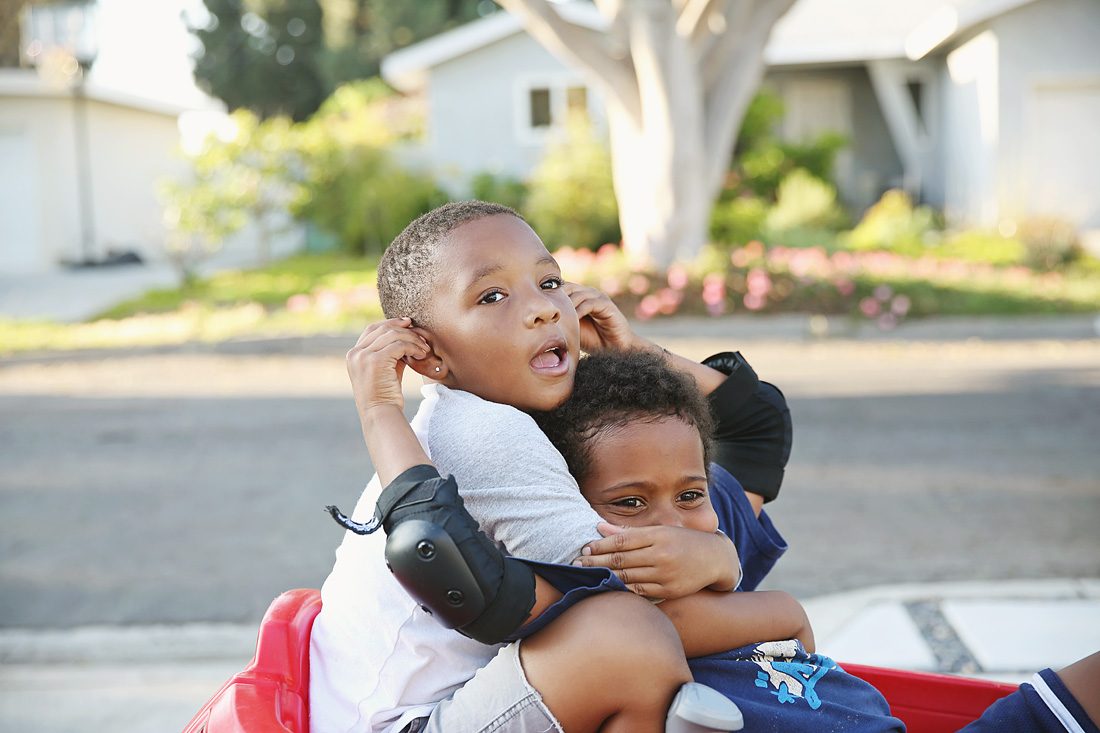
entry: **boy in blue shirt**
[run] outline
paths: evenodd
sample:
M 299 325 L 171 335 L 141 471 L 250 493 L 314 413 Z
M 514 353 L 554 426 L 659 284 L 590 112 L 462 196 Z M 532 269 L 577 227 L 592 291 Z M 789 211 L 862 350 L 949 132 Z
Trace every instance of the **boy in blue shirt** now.
M 590 355 L 579 363 L 572 396 L 555 410 L 535 416 L 538 423 L 565 458 L 585 497 L 608 522 L 627 527 L 676 526 L 711 532 L 716 526 L 735 541 L 744 573 L 739 591 L 752 591 L 787 547 L 760 506 L 760 497 L 742 488 L 732 474 L 742 471 L 736 459 L 746 433 L 730 424 L 740 419 L 730 407 L 743 392 L 730 383 L 709 395 L 710 409 L 718 419 L 715 430 L 694 385 L 651 354 L 640 352 L 603 352 Z M 740 708 L 748 730 L 779 733 L 791 730 L 904 731 L 904 727 L 875 688 L 845 672 L 829 658 L 813 653 L 812 645 L 792 640 L 764 642 L 688 660 L 695 679 L 727 694 Z M 1100 707 L 1100 652 L 1059 671 L 1043 670 L 1016 692 L 995 703 L 980 718 L 963 729 L 965 733 L 1100 733 L 1093 721 Z M 644 541 L 616 544 L 617 533 L 592 545 L 592 553 L 579 559 L 584 566 L 608 565 L 640 594 L 648 593 L 647 550 Z
M 729 437 L 744 434 L 729 428 L 738 419 L 737 410 L 728 409 L 741 393 L 729 379 L 705 401 L 691 378 L 669 367 L 659 356 L 641 351 L 593 353 L 579 363 L 572 396 L 555 410 L 534 417 L 564 457 L 586 500 L 610 523 L 631 528 L 674 527 L 713 532 L 720 529 L 734 540 L 745 573 L 739 590 L 752 591 L 787 548 L 754 495 L 746 491 L 732 474 L 740 469 L 727 458 L 737 452 Z M 711 618 L 708 636 L 716 638 L 713 627 L 743 625 L 762 640 L 733 650 L 718 649 L 688 661 L 695 679 L 723 692 L 740 707 L 748 732 L 777 733 L 793 730 L 841 730 L 865 733 L 904 731 L 903 723 L 890 715 L 888 703 L 872 686 L 848 674 L 829 658 L 813 653 L 813 637 L 808 629 L 797 639 L 784 640 L 759 616 Z M 578 562 L 585 565 L 610 563 L 623 581 L 645 595 L 650 587 L 648 560 L 654 553 L 641 542 L 614 548 L 618 535 L 611 535 Z M 690 596 L 661 604 L 691 604 Z M 711 422 L 711 411 L 719 418 L 717 432 Z M 692 632 L 677 625 L 682 639 Z M 776 591 L 750 593 L 760 597 Z M 668 614 L 677 623 L 677 611 Z

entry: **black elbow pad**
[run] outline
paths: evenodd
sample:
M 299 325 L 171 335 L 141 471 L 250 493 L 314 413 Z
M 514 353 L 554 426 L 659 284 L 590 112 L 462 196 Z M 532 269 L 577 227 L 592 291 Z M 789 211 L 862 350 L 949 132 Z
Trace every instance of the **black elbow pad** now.
M 711 357 L 702 363 L 728 375 L 726 380 L 707 397 L 716 423 L 713 460 L 734 475 L 745 489 L 764 497 L 765 501 L 774 500 L 779 492 L 792 445 L 793 435 L 790 412 L 782 392 L 772 384 L 760 380 L 752 368 L 739 352 L 725 352 Z
M 398 581 L 415 600 L 440 623 L 482 643 L 495 644 L 509 639 L 527 620 L 535 601 L 535 576 L 527 565 L 504 554 L 479 528 L 464 506 L 453 477 L 441 478 L 434 467 L 423 465 L 408 469 L 384 489 L 378 500 L 374 519 L 365 525 L 353 522 L 333 507 L 327 507 L 336 521 L 353 532 L 365 535 L 383 527 L 387 535 L 385 554 L 387 565 Z

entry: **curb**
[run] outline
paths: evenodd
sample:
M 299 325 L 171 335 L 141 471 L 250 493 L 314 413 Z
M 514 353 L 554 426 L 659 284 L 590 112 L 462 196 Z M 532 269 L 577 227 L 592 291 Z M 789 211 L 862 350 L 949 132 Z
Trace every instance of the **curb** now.
M 118 626 L 88 626 L 65 629 L 42 630 L 19 628 L 0 630 L 0 663 L 5 665 L 106 664 L 157 664 L 249 659 L 254 651 L 259 622 L 252 624 L 228 624 L 196 623 L 176 625 Z M 1026 601 L 1031 600 L 1100 600 L 1100 578 L 924 583 L 883 585 L 807 599 L 803 602 L 819 639 L 828 639 L 871 605 L 888 603 L 911 603 L 930 600 Z

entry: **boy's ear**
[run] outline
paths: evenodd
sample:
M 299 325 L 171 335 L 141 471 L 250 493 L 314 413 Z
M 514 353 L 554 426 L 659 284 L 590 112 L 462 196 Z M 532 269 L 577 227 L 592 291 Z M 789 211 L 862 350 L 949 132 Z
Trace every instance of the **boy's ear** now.
M 429 354 L 423 358 L 417 359 L 406 357 L 405 361 L 407 365 L 422 376 L 429 379 L 439 381 L 443 379 L 447 373 L 446 366 L 435 350 L 431 333 L 422 328 L 416 327 L 411 329 L 423 338 L 429 347 Z

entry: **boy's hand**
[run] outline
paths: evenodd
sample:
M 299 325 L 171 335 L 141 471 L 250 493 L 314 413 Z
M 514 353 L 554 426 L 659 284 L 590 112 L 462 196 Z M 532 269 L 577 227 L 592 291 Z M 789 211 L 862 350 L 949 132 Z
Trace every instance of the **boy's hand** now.
M 630 590 L 645 597 L 660 599 L 680 598 L 704 589 L 729 592 L 736 587 L 740 573 L 739 559 L 733 542 L 724 535 L 670 526 L 622 527 L 602 522 L 596 527 L 605 538 L 588 544 L 574 563 L 585 567 L 598 566 L 611 568 Z
M 620 350 L 637 347 L 641 345 L 625 317 L 609 297 L 601 291 L 594 288 L 566 281 L 563 287 L 576 309 L 580 323 L 580 348 L 587 352 L 606 349 L 615 349 Z
M 422 359 L 430 353 L 427 342 L 413 330 L 410 318 L 395 318 L 372 324 L 365 329 L 354 346 L 346 355 L 347 367 L 357 408 L 361 419 L 366 417 L 373 409 L 382 405 L 393 405 L 400 410 L 404 408 L 401 380 L 407 359 Z

